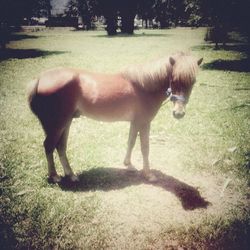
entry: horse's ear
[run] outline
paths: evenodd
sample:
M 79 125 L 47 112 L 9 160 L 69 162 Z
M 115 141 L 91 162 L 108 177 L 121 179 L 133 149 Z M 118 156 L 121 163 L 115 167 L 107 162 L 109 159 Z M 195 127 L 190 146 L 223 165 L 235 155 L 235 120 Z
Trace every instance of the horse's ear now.
M 170 56 L 169 61 L 172 66 L 174 66 L 175 62 L 176 62 L 174 58 L 172 56 L 171 58 Z
M 198 66 L 202 63 L 203 59 L 204 58 L 200 58 L 197 62 Z

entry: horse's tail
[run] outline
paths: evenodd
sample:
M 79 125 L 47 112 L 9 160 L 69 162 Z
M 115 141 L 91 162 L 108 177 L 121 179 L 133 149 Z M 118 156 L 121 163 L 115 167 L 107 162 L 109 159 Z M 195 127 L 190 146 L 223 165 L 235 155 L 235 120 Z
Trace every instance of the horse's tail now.
M 28 86 L 28 91 L 27 89 L 28 97 L 28 103 L 30 107 L 34 114 L 35 113 L 36 115 L 36 99 L 38 86 L 39 80 L 37 79 L 33 79 L 35 80 L 32 80 Z

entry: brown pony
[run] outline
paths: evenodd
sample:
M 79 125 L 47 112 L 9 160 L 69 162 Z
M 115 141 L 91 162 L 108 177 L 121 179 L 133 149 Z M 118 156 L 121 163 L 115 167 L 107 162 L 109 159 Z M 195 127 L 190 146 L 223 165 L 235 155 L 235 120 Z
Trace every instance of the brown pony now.
M 48 164 L 48 172 L 49 180 L 56 183 L 60 181 L 61 177 L 57 174 L 54 163 L 53 153 L 56 148 L 66 176 L 72 181 L 77 181 L 77 177 L 73 172 L 69 164 L 66 154 L 67 140 L 72 119 L 81 115 L 101 121 L 130 121 L 130 128 L 127 152 L 123 163 L 130 169 L 134 169 L 131 163 L 131 155 L 136 139 L 138 132 L 140 137 L 143 160 L 143 174 L 150 182 L 156 179 L 150 171 L 148 158 L 149 152 L 149 139 L 150 123 L 157 113 L 163 102 L 169 97 L 174 104 L 173 112 L 174 118 L 180 118 L 184 116 L 185 112 L 185 106 L 188 101 L 195 80 L 198 67 L 202 62 L 202 58 L 198 60 L 192 56 L 181 52 L 154 62 L 138 66 L 129 67 L 117 74 L 100 74 L 78 69 L 64 68 L 53 69 L 41 74 L 37 79 L 33 81 L 29 93 L 28 101 L 32 111 L 37 116 L 41 123 L 46 136 L 44 143 L 45 152 Z

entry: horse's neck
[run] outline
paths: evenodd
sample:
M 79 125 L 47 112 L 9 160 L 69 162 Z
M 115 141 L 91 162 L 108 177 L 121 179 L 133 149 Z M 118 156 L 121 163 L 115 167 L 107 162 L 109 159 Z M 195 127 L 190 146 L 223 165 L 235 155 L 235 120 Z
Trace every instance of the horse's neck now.
M 163 88 L 167 89 L 169 85 L 169 81 L 170 77 L 171 74 L 169 65 L 166 63 L 166 59 L 164 60 L 162 59 L 155 62 L 133 67 L 129 67 L 122 72 L 123 77 L 130 81 L 134 84 L 144 89 L 149 92 L 153 92 L 161 90 Z
M 161 107 L 163 102 L 165 101 L 167 97 L 165 93 L 165 91 L 158 91 L 154 92 L 148 92 L 149 98 L 145 100 L 146 104 L 147 114 L 150 118 L 148 118 L 152 121 L 158 112 Z

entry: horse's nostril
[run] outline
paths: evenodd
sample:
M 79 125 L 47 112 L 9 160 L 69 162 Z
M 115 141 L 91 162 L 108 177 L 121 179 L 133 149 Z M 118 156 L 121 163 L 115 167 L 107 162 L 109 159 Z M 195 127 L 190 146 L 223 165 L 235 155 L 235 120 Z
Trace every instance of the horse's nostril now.
M 173 111 L 173 116 L 177 119 L 183 118 L 185 114 L 185 112 L 181 112 Z

